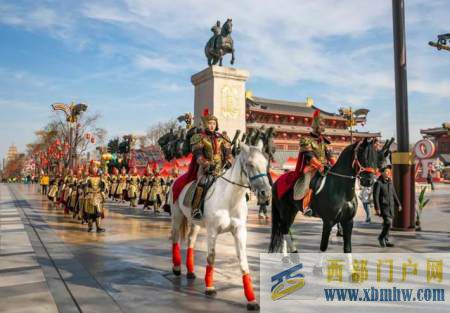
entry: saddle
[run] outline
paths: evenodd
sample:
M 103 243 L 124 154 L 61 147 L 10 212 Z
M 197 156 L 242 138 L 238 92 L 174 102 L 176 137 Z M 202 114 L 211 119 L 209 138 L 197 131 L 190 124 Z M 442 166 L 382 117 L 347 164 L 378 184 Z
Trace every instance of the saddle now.
M 318 194 L 322 189 L 325 183 L 326 179 L 326 175 L 319 172 L 316 172 L 314 176 L 309 171 L 297 180 L 294 186 L 293 195 L 294 200 L 303 200 L 303 209 L 306 209 L 309 205 L 313 196 Z

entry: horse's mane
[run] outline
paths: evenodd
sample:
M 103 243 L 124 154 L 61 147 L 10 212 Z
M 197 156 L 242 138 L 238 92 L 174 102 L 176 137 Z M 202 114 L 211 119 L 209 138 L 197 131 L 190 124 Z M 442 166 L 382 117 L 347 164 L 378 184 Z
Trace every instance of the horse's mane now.
M 354 151 L 358 143 L 358 142 L 351 144 L 344 148 L 344 149 L 339 156 L 337 160 L 335 165 L 332 167 L 335 168 L 342 166 L 342 162 L 343 163 L 347 161 L 351 161 L 351 159 L 353 156 Z

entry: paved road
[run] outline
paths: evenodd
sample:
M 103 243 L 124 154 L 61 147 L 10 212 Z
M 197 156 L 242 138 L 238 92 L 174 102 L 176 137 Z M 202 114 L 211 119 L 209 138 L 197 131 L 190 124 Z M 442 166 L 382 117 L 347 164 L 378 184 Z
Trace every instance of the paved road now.
M 208 299 L 203 294 L 203 282 L 206 248 L 204 231 L 199 235 L 196 257 L 198 279 L 190 284 L 185 278 L 175 278 L 170 271 L 171 263 L 169 234 L 170 230 L 170 218 L 165 215 L 156 216 L 152 213 L 112 203 L 107 203 L 108 211 L 104 222 L 107 232 L 99 234 L 86 232 L 86 226 L 64 215 L 62 210 L 51 207 L 44 197 L 40 196 L 35 186 L 15 185 L 0 185 L 0 307 L 2 312 L 32 312 L 27 307 L 27 303 L 40 309 L 33 312 L 147 312 L 245 312 L 245 300 L 241 284 L 241 277 L 234 251 L 234 242 L 229 234 L 222 235 L 218 241 L 215 278 L 218 294 L 216 299 Z M 448 251 L 450 246 L 450 187 L 441 187 L 431 195 L 432 203 L 425 211 L 422 220 L 424 231 L 419 233 L 392 233 L 397 245 L 390 252 L 439 252 Z M 270 226 L 258 219 L 256 209 L 251 208 L 249 218 L 248 252 L 250 266 L 257 291 L 259 283 L 258 253 L 266 252 L 270 235 Z M 378 219 L 372 224 L 362 223 L 363 213 L 359 211 L 353 238 L 353 252 L 386 252 L 377 246 L 377 238 L 380 228 Z M 294 228 L 298 249 L 307 252 L 317 252 L 320 241 L 321 223 L 318 219 L 299 217 Z M 341 240 L 333 235 L 329 252 L 342 252 Z M 1 285 L 7 280 L 10 285 Z

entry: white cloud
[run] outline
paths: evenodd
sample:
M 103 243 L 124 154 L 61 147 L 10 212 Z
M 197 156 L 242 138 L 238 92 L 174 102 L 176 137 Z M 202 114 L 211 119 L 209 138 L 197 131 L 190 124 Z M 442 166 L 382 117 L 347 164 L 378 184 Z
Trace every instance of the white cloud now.
M 211 34 L 209 29 L 217 19 L 224 21 L 228 16 L 233 18 L 237 66 L 251 70 L 251 80 L 268 81 L 272 84 L 299 90 L 299 94 L 322 98 L 329 105 L 343 105 L 364 106 L 370 102 L 377 114 L 383 110 L 392 110 L 394 101 L 394 80 L 391 1 L 322 0 L 318 1 L 294 0 L 265 1 L 253 0 L 242 1 L 182 0 L 163 1 L 131 0 L 114 1 L 92 0 L 79 2 L 70 10 L 63 11 L 61 7 L 37 6 L 28 11 L 12 6 L 0 10 L 0 22 L 10 25 L 47 31 L 54 36 L 70 42 L 74 37 L 84 48 L 86 42 L 94 42 L 99 54 L 106 58 L 118 56 L 129 61 L 101 73 L 94 73 L 90 79 L 107 77 L 111 74 L 137 80 L 143 71 L 158 72 L 164 82 L 152 82 L 156 88 L 173 92 L 183 92 L 185 87 L 170 81 L 170 77 L 188 76 L 206 66 L 203 50 L 204 45 Z M 435 97 L 444 102 L 450 99 L 448 72 L 450 60 L 445 52 L 438 53 L 427 46 L 427 41 L 434 39 L 437 33 L 450 30 L 450 20 L 448 14 L 450 7 L 448 0 L 421 1 L 415 0 L 406 2 L 409 92 Z M 120 40 L 110 42 L 111 32 L 120 32 Z M 316 95 L 303 87 L 308 83 L 313 84 Z M 97 34 L 107 28 L 106 39 Z M 386 123 L 381 122 L 378 126 L 387 128 Z M 229 55 L 224 62 L 229 65 Z M 90 81 L 86 77 L 79 82 Z

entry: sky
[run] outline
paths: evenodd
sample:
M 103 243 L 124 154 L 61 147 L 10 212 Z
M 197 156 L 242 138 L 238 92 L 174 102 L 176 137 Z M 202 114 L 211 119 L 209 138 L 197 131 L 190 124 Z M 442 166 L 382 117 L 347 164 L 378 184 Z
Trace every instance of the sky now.
M 236 53 L 236 67 L 248 70 L 251 74 L 246 86 L 255 96 L 301 102 L 311 96 L 319 108 L 333 113 L 343 106 L 370 108 L 367 125 L 360 131 L 381 131 L 384 138 L 395 136 L 395 107 L 391 0 L 353 0 L 276 0 L 226 0 L 120 0 L 10 1 L 0 0 L 0 157 L 4 156 L 9 145 L 14 144 L 21 150 L 34 139 L 34 131 L 45 125 L 51 116 L 51 103 L 86 102 L 90 111 L 103 114 L 98 125 L 107 129 L 109 137 L 129 133 L 143 134 L 151 125 L 193 110 L 194 92 L 190 77 L 206 67 L 203 47 L 212 34 L 210 28 L 218 20 L 233 19 L 233 36 Z M 412 143 L 420 138 L 419 129 L 439 126 L 450 119 L 450 53 L 433 49 L 426 44 L 438 34 L 450 32 L 450 0 L 419 1 L 406 0 L 406 27 L 410 137 Z M 224 64 L 230 64 L 228 55 Z

